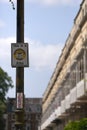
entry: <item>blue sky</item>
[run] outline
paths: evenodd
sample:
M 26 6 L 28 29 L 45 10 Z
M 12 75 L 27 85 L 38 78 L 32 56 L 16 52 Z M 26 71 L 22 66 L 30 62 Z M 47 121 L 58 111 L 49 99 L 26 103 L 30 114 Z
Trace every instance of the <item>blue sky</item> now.
M 79 9 L 81 1 L 83 0 L 24 0 L 25 2 L 25 42 L 29 42 L 29 59 L 30 67 L 25 69 L 24 89 L 26 98 L 27 97 L 42 97 L 43 94 L 48 84 L 53 72 L 57 62 L 62 49 L 69 34 L 72 28 L 74 21 L 74 19 Z M 7 0 L 0 0 L 0 53 L 0 66 L 11 76 L 15 87 L 15 82 L 16 76 L 15 68 L 11 68 L 11 43 L 15 43 L 16 41 L 16 10 L 17 9 L 13 10 L 12 9 L 11 3 Z M 15 97 L 15 88 L 14 86 L 14 89 L 10 89 L 7 95 L 7 97 Z M 15 0 L 13 0 L 15 8 L 16 8 L 16 4 Z

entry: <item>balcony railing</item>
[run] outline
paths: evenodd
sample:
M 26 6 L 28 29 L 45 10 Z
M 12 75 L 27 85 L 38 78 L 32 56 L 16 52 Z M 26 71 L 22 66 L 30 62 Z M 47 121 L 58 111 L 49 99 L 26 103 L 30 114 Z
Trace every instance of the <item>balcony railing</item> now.
M 79 102 L 80 99 L 82 101 L 86 94 L 87 88 L 87 86 L 83 86 L 86 84 L 87 84 L 87 81 L 83 80 L 81 80 L 70 92 L 65 98 L 65 99 L 61 101 L 61 105 L 54 109 L 52 113 L 49 113 L 49 117 L 46 116 L 49 111 L 48 109 L 47 112 L 43 115 L 45 115 L 44 122 L 43 121 L 42 125 L 43 123 L 42 128 L 41 130 L 45 130 L 43 129 L 50 125 L 53 121 L 59 118 L 59 119 L 64 116 L 64 113 L 66 115 L 67 114 L 66 111 L 72 108 L 72 105 L 74 105 L 78 102 Z

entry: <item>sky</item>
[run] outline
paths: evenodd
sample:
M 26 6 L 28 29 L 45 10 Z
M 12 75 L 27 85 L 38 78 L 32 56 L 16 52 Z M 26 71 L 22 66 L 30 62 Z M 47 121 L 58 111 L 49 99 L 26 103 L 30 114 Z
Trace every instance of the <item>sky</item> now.
M 42 97 L 44 93 L 52 75 L 56 66 L 56 64 L 63 48 L 67 38 L 73 26 L 74 20 L 80 7 L 82 0 L 24 0 L 24 4 L 25 8 L 24 13 L 25 11 L 24 26 L 24 36 L 25 42 L 28 42 L 29 46 L 29 66 L 28 68 L 24 68 L 24 91 L 25 97 Z M 16 15 L 16 0 L 11 1 L 14 3 L 15 9 L 14 11 L 12 8 L 11 2 L 8 1 L 10 0 L 0 0 L 0 67 L 11 76 L 12 79 L 14 84 L 14 88 L 9 90 L 9 91 L 6 96 L 7 97 L 15 97 L 16 93 L 16 69 L 11 67 L 11 43 L 16 43 L 16 30 L 17 32 L 16 25 L 16 20 L 17 22 Z

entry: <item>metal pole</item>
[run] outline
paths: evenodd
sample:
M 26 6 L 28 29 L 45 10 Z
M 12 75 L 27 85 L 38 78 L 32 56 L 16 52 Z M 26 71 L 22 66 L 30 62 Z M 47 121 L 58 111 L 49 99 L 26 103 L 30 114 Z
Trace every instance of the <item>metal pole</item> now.
M 15 121 L 16 130 L 24 130 L 24 67 L 16 67 L 16 112 L 15 110 L 16 118 L 16 123 Z M 16 42 L 22 44 L 20 43 L 24 43 L 24 0 L 17 0 L 17 31 Z M 17 104 L 18 100 L 17 97 L 18 99 L 18 94 L 22 94 L 21 100 L 23 101 L 22 103 L 23 107 L 21 108 L 17 108 Z

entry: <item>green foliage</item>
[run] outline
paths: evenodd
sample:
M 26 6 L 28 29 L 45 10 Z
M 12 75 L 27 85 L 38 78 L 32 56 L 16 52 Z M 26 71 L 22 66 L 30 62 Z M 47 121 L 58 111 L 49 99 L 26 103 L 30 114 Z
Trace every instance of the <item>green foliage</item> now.
M 0 118 L 1 116 L 4 112 L 5 112 L 6 108 L 5 102 L 4 104 L 1 100 L 0 102 Z
M 70 122 L 65 126 L 64 130 L 79 130 L 79 122 Z
M 76 121 L 70 122 L 65 126 L 64 130 L 87 130 L 87 118 L 84 118 L 79 121 Z
M 5 114 L 6 106 L 5 102 L 6 100 L 6 93 L 8 92 L 9 88 L 13 88 L 13 83 L 11 78 L 12 77 L 8 76 L 9 75 L 5 72 L 4 71 L 0 66 L 0 130 L 4 130 L 5 124 L 5 122 L 3 118 L 4 112 Z
M 87 118 L 84 118 L 80 120 L 79 125 L 79 130 L 87 130 Z
M 9 88 L 12 88 L 13 87 L 13 83 L 11 78 L 12 77 L 8 76 L 9 75 L 5 72 L 4 71 L 0 66 L 0 100 L 3 102 L 5 102 L 5 98 L 7 91 L 8 93 Z

